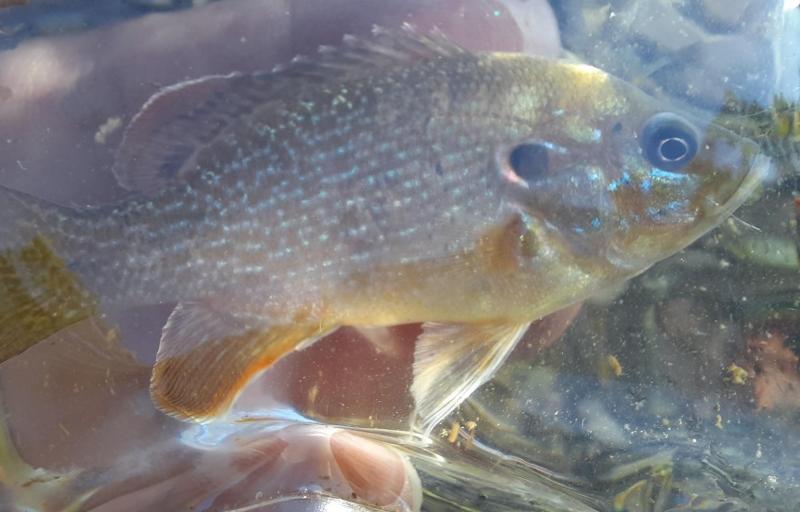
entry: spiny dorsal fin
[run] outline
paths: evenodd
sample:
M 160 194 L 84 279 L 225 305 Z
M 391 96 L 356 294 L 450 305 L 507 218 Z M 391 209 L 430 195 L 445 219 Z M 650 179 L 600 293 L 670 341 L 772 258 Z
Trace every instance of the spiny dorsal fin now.
M 406 24 L 397 31 L 374 26 L 371 37 L 362 38 L 347 35 L 339 48 L 322 46 L 315 56 L 297 57 L 285 66 L 278 66 L 269 72 L 209 76 L 172 85 L 158 92 L 148 100 L 126 129 L 112 169 L 120 185 L 127 189 L 153 194 L 165 187 L 181 181 L 198 168 L 197 156 L 202 149 L 213 141 L 238 119 L 274 101 L 293 97 L 310 87 L 359 79 L 389 68 L 407 65 L 424 60 L 461 54 L 465 51 L 451 43 L 437 29 L 427 35 L 418 34 L 412 26 Z
M 441 57 L 450 57 L 465 53 L 463 49 L 448 40 L 437 28 L 429 34 L 421 34 L 412 26 L 406 23 L 399 30 L 392 30 L 377 26 L 373 27 L 371 37 L 363 38 L 345 34 L 341 47 L 321 46 L 317 55 L 308 57 L 304 56 L 296 57 L 289 65 L 276 67 L 274 71 L 289 76 L 320 79 L 324 81 L 335 82 L 355 79 L 373 74 L 378 69 L 383 69 Z

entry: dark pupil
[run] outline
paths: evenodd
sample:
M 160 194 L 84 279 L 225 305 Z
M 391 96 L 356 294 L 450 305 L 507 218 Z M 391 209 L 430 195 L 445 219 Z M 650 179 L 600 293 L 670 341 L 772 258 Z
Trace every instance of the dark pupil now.
M 685 139 L 674 137 L 660 141 L 659 154 L 662 159 L 670 162 L 679 160 L 683 158 L 688 154 L 689 150 L 688 144 Z
M 549 166 L 548 149 L 540 144 L 529 143 L 527 144 L 520 144 L 513 149 L 509 157 L 509 163 L 514 172 L 521 178 L 527 182 L 535 181 L 546 174 Z
M 668 113 L 661 113 L 655 115 L 648 120 L 641 134 L 641 144 L 645 156 L 652 165 L 666 170 L 673 171 L 679 170 L 686 166 L 694 157 L 697 151 L 698 145 L 697 136 L 693 128 L 688 122 L 676 115 Z

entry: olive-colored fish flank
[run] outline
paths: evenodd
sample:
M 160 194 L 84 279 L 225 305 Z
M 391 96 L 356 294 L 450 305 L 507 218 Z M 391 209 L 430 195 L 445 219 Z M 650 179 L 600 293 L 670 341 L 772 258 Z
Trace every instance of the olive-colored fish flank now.
M 507 90 L 523 74 L 548 75 L 546 66 L 535 60 L 515 64 L 467 54 L 445 64 L 433 61 L 356 82 L 298 91 L 292 98 L 262 107 L 221 135 L 197 159 L 203 168 L 184 185 L 166 189 L 147 200 L 131 202 L 105 211 L 102 222 L 82 223 L 69 229 L 79 237 L 99 228 L 109 235 L 78 252 L 75 259 L 87 267 L 112 270 L 96 276 L 91 284 L 99 290 L 120 289 L 120 299 L 130 300 L 132 293 L 145 302 L 166 301 L 177 295 L 204 296 L 235 288 L 237 294 L 258 296 L 290 286 L 314 294 L 322 284 L 334 281 L 337 289 L 366 264 L 380 266 L 444 258 L 469 249 L 480 234 L 498 224 L 504 186 L 493 163 L 498 145 L 526 137 L 546 99 Z M 104 264 L 108 257 L 126 262 L 117 269 Z
M 533 321 L 630 278 L 697 239 L 739 206 L 770 166 L 756 143 L 709 120 L 686 115 L 591 66 L 506 53 L 472 54 L 449 43 L 439 34 L 421 35 L 408 28 L 398 31 L 377 30 L 371 39 L 346 38 L 341 49 L 323 48 L 315 58 L 298 59 L 275 72 L 206 77 L 168 87 L 149 100 L 127 129 L 113 171 L 122 185 L 140 194 L 113 206 L 76 211 L 47 205 L 18 193 L 0 189 L 0 251 L 0 286 L 20 270 L 2 265 L 38 238 L 47 241 L 62 282 L 90 298 L 61 317 L 90 314 L 81 305 L 122 308 L 143 304 L 178 303 L 163 328 L 150 391 L 160 410 L 181 418 L 206 422 L 226 413 L 248 381 L 292 350 L 306 346 L 340 326 L 368 327 L 423 323 L 415 348 L 412 389 L 421 430 L 428 432 L 474 390 L 492 376 Z M 22 349 L 65 323 L 56 321 L 23 338 Z M 0 305 L 0 318 L 13 318 L 14 304 Z M 38 264 L 24 268 L 27 275 L 48 269 Z M 30 289 L 15 291 L 25 305 Z

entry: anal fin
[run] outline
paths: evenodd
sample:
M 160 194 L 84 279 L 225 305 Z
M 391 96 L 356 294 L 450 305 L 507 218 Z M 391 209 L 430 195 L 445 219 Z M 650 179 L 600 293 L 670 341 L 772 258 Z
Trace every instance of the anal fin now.
M 165 326 L 151 380 L 151 397 L 158 408 L 167 414 L 178 418 L 203 422 L 224 415 L 246 385 L 254 376 L 270 367 L 276 361 L 299 346 L 306 346 L 328 332 L 317 324 L 296 323 L 273 325 L 263 320 L 237 316 L 228 312 L 216 310 L 205 303 L 179 303 Z
M 528 328 L 530 323 L 515 324 L 508 323 L 453 324 L 435 323 L 425 323 L 415 349 L 414 376 L 412 391 L 421 428 L 426 435 L 475 390 L 490 379 L 499 368 Z

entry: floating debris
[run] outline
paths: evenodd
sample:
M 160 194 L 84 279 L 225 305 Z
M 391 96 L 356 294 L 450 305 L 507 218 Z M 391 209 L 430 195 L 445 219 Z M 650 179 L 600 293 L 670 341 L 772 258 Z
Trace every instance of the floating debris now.
M 749 376 L 747 370 L 741 367 L 734 363 L 732 363 L 726 368 L 726 372 L 727 376 L 723 379 L 727 382 L 730 382 L 737 385 L 745 385 Z
M 603 358 L 602 358 L 598 366 L 598 377 L 603 381 L 607 381 L 612 379 L 621 377 L 623 373 L 623 368 L 618 358 L 614 354 L 610 354 Z
M 109 117 L 98 129 L 95 134 L 94 139 L 97 144 L 105 144 L 109 136 L 119 129 L 122 125 L 122 121 L 120 117 Z

